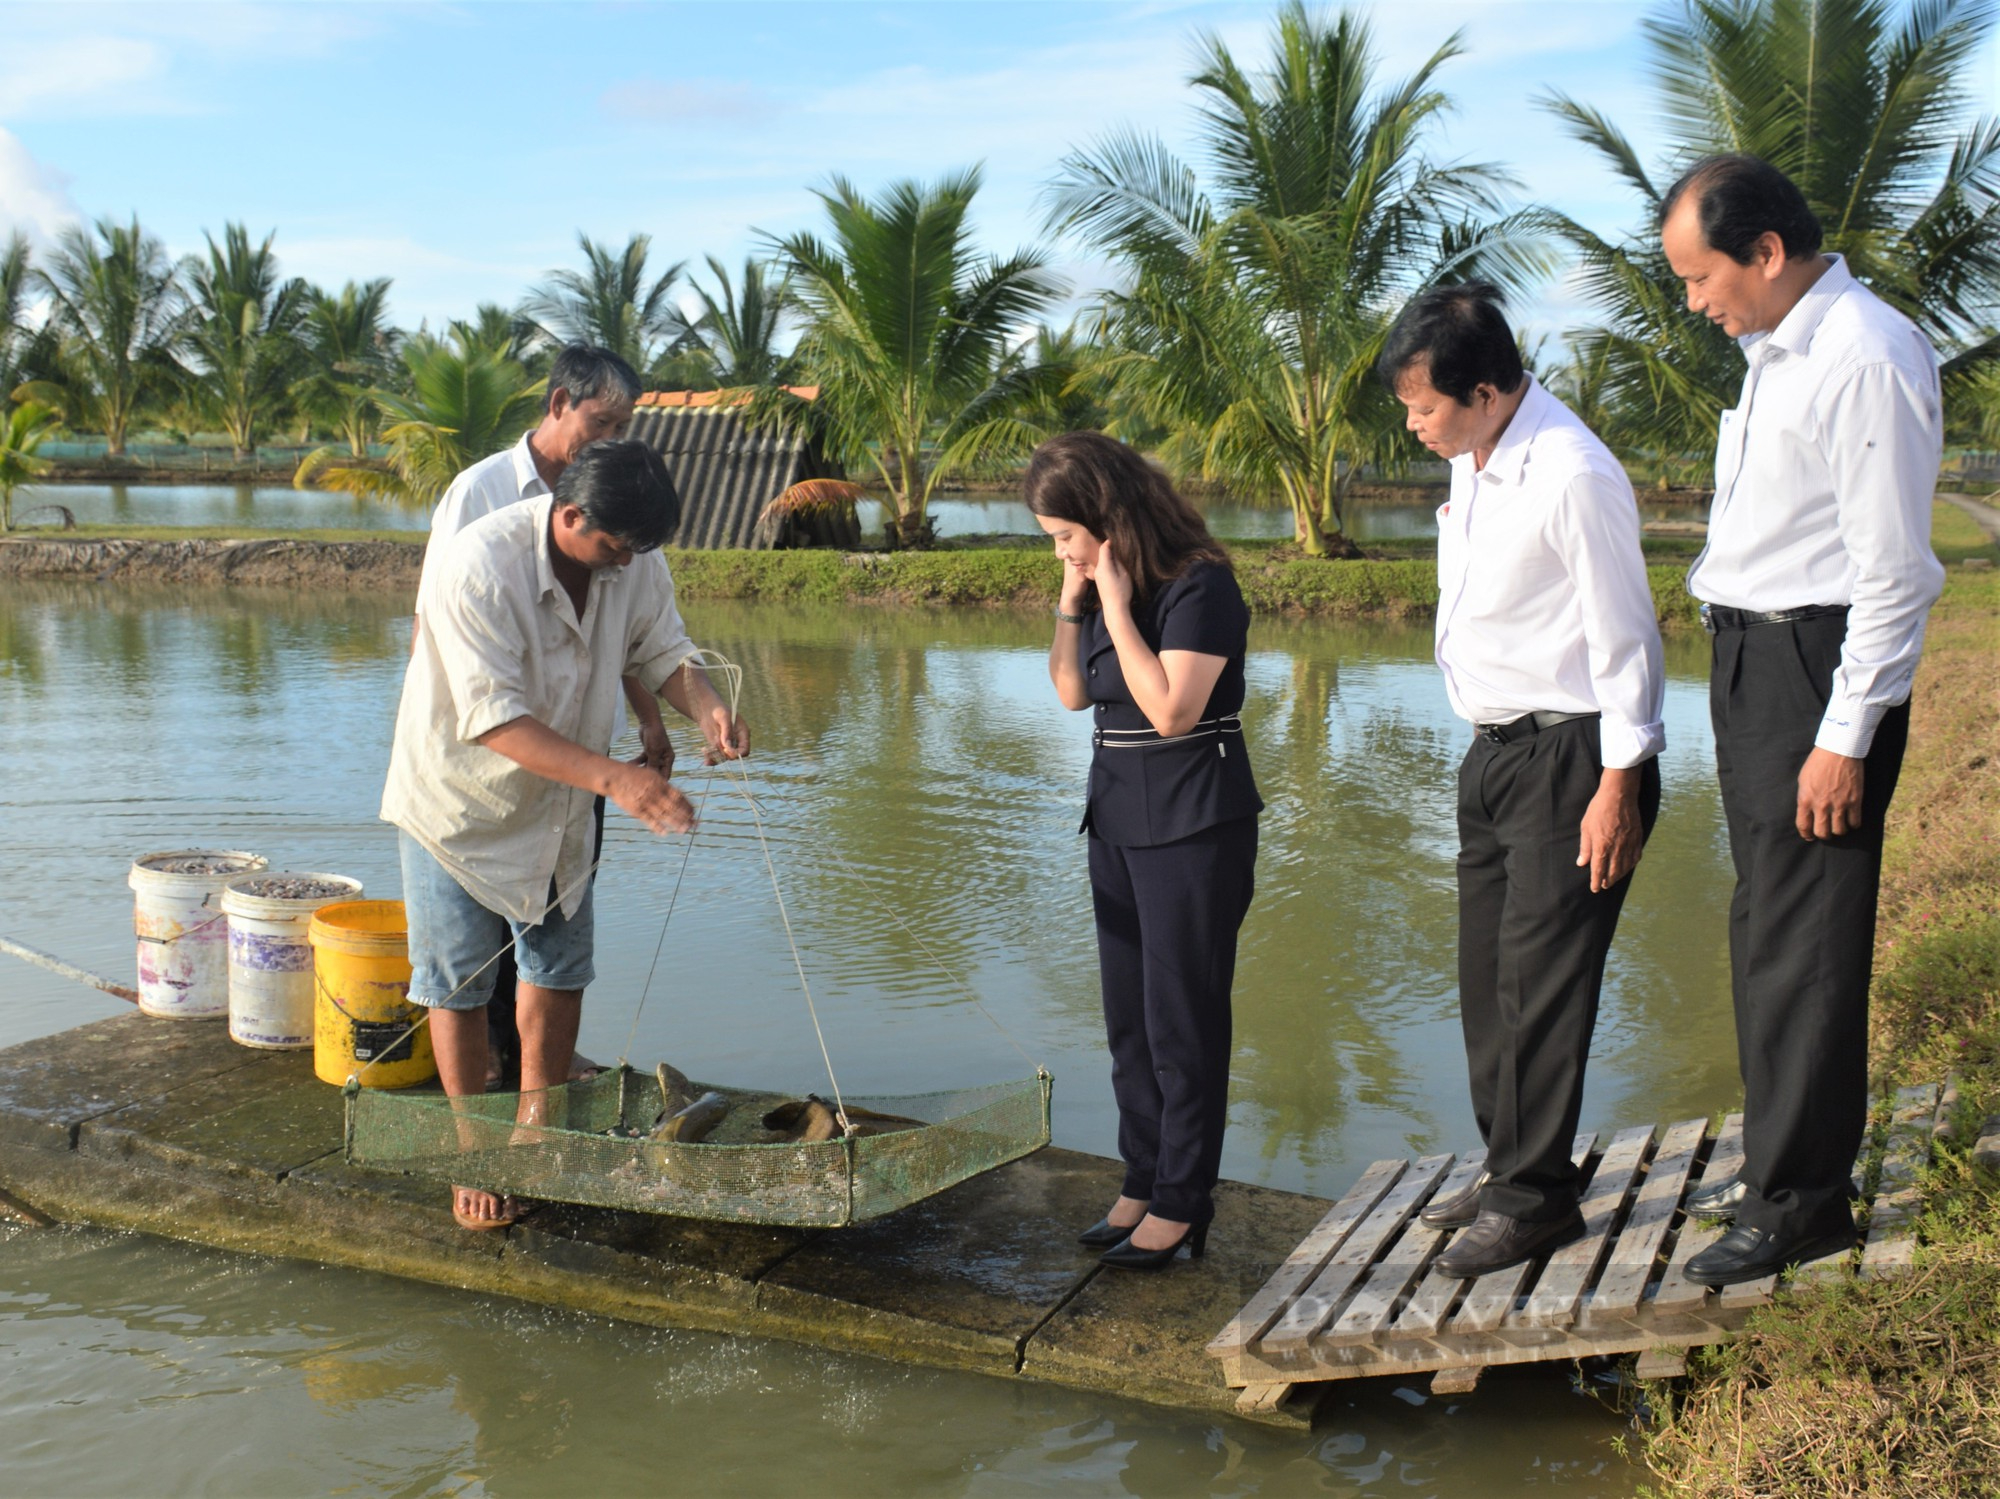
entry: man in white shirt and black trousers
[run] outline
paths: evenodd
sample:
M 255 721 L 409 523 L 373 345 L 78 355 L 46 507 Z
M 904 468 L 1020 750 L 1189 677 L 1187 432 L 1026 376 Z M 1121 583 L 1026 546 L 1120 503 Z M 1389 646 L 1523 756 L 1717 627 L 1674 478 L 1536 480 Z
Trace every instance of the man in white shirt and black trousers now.
M 1637 507 L 1625 470 L 1580 420 L 1527 374 L 1492 285 L 1436 287 L 1413 300 L 1389 333 L 1377 370 L 1408 411 L 1407 427 L 1451 465 L 1450 499 L 1439 511 L 1439 581 L 1436 652 L 1453 708 L 1476 728 L 1458 776 L 1459 999 L 1475 1115 L 1487 1148 L 1485 1177 L 1422 1213 L 1434 1228 L 1471 1224 L 1437 1260 L 1441 1272 L 1466 1279 L 1536 1258 L 1582 1236 L 1577 1167 L 1571 1157 L 1606 958 L 1631 877 L 1659 810 L 1664 668 L 1657 620 L 1642 555 Z
M 1731 1231 L 1688 1263 L 1689 1278 L 1716 1286 L 1752 1281 L 1853 1244 L 1850 1171 L 1865 1130 L 1867 1011 L 1884 822 L 1907 741 L 1910 692 L 1929 608 L 1942 589 L 1943 569 L 1930 549 L 1930 514 L 1941 454 L 1941 398 L 1934 351 L 1912 323 L 1857 282 L 1840 257 L 1820 254 L 1821 228 L 1798 187 L 1768 163 L 1745 155 L 1699 161 L 1662 199 L 1662 248 L 1694 311 L 1739 340 L 1749 363 L 1738 407 L 1722 415 L 1708 543 L 1688 575 L 1713 639 L 1711 701 L 1720 783 L 1737 877 L 1730 922 L 1733 989 L 1745 1102 L 1743 1170 L 1692 1195 L 1690 1212 L 1735 1219 Z

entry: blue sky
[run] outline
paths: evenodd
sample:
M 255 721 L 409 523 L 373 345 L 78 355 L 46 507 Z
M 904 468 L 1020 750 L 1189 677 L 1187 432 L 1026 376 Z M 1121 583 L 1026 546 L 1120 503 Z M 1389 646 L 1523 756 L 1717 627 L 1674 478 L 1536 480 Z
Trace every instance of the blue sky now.
M 1260 3 L 957 3 L 191 4 L 97 5 L 71 2 L 0 8 L 0 225 L 44 238 L 66 220 L 136 214 L 179 255 L 232 219 L 276 234 L 285 269 L 325 284 L 389 274 L 397 322 L 441 321 L 489 300 L 511 305 L 548 268 L 576 264 L 575 233 L 618 242 L 643 229 L 667 260 L 714 254 L 733 267 L 759 238 L 817 223 L 812 187 L 838 171 L 865 187 L 984 162 L 986 185 L 976 212 L 982 238 L 999 251 L 1039 239 L 1038 194 L 1064 152 L 1118 126 L 1138 125 L 1189 151 L 1194 124 L 1186 79 L 1198 34 L 1215 31 L 1247 62 L 1263 57 L 1273 6 Z M 1460 107 L 1438 142 L 1441 155 L 1507 163 L 1521 179 L 1522 196 L 1552 203 L 1609 233 L 1632 221 L 1633 207 L 1614 179 L 1529 101 L 1552 85 L 1607 109 L 1655 160 L 1665 146 L 1652 117 L 1640 23 L 1655 0 L 1393 0 L 1367 5 L 1388 73 L 1401 76 L 1461 27 L 1467 52 L 1442 75 Z M 1979 69 L 1979 109 L 2000 113 L 2000 53 L 1989 50 Z M 1059 246 L 1060 265 L 1081 292 L 1104 272 Z M 1533 320 L 1559 326 L 1571 313 L 1559 286 L 1548 291 Z

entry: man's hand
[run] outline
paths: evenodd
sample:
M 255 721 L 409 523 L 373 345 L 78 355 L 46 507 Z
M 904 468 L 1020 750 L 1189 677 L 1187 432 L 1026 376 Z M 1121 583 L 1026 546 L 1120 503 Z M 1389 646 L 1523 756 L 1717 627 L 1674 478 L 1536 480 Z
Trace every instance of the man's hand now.
M 1799 774 L 1796 810 L 1796 827 L 1802 839 L 1820 840 L 1858 830 L 1862 822 L 1864 761 L 1816 747 L 1810 753 Z
M 723 760 L 735 760 L 747 757 L 750 751 L 750 738 L 747 722 L 739 716 L 732 716 L 725 704 L 717 702 L 708 707 L 697 721 L 707 745 L 703 762 L 713 765 Z
M 1644 834 L 1638 807 L 1641 768 L 1604 769 L 1601 782 L 1582 818 L 1577 866 L 1589 866 L 1592 893 L 1607 891 L 1633 872 L 1643 852 Z
M 691 832 L 696 822 L 694 810 L 688 799 L 661 774 L 643 765 L 620 765 L 607 794 L 623 811 L 645 825 L 656 834 Z
M 663 722 L 656 716 L 649 722 L 643 722 L 639 725 L 642 753 L 637 763 L 653 771 L 663 779 L 670 777 L 675 759 L 675 752 Z

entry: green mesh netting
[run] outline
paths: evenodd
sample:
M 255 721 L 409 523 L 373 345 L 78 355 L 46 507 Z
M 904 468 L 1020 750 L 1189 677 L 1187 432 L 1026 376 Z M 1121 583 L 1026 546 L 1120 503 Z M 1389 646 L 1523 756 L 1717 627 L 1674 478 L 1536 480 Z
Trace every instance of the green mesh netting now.
M 942 1092 L 846 1099 L 847 1104 L 925 1121 L 920 1128 L 809 1143 L 773 1143 L 758 1122 L 783 1096 L 726 1087 L 731 1112 L 702 1144 L 661 1143 L 607 1132 L 650 1128 L 661 1105 L 654 1077 L 620 1065 L 589 1081 L 550 1090 L 551 1113 L 561 1127 L 516 1124 L 517 1093 L 450 1099 L 439 1093 L 349 1089 L 345 1149 L 350 1162 L 523 1197 L 700 1219 L 808 1227 L 840 1227 L 895 1211 L 1045 1146 L 1050 1138 L 1050 1076 Z

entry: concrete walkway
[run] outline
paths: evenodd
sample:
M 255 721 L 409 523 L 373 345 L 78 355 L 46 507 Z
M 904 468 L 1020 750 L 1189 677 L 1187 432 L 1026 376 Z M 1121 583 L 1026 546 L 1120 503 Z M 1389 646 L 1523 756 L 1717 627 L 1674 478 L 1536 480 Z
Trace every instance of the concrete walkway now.
M 1235 1413 L 1237 1397 L 1203 1347 L 1330 1206 L 1318 1198 L 1224 1182 L 1207 1257 L 1152 1276 L 1103 1270 L 1073 1239 L 1115 1197 L 1123 1172 L 1116 1161 L 1053 1147 L 874 1223 L 837 1231 L 796 1231 L 551 1205 L 506 1232 L 472 1233 L 455 1226 L 443 1184 L 351 1167 L 342 1159 L 342 1093 L 312 1077 L 309 1053 L 254 1052 L 231 1043 L 221 1022 L 157 1020 L 134 1013 L 0 1051 L 0 1189 L 51 1218 L 160 1235 L 219 1248 L 311 1260 L 655 1325 L 769 1337 L 915 1364 L 1046 1381 L 1180 1408 Z M 1297 1409 L 1281 1408 L 1258 1418 L 1298 1425 Z

